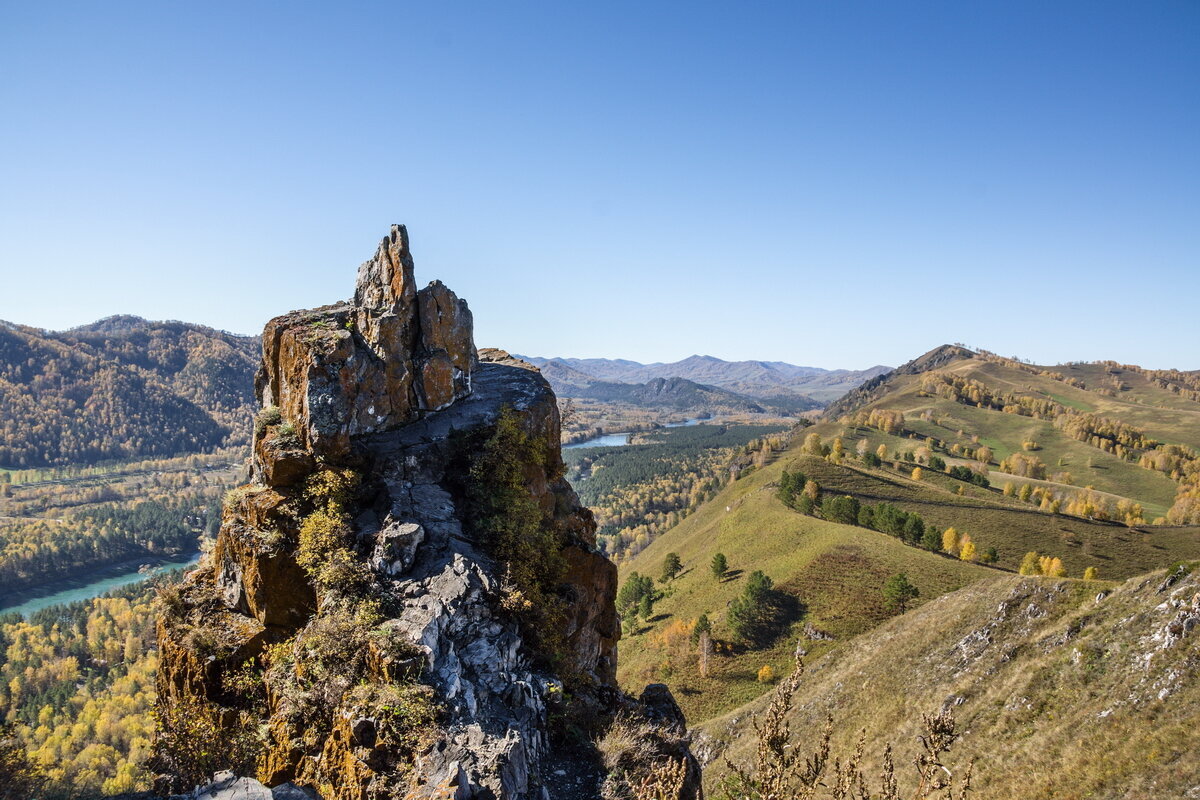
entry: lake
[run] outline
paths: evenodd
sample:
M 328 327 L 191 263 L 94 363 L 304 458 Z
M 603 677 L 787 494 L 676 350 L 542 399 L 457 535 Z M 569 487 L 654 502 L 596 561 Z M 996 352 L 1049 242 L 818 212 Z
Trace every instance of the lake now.
M 625 432 L 600 435 L 584 441 L 571 444 L 563 445 L 562 449 L 592 448 L 625 446 L 629 444 L 633 432 Z M 664 424 L 664 428 L 684 427 L 697 425 L 708 420 L 690 419 L 682 422 Z
M 176 569 L 194 566 L 199 560 L 200 554 L 196 553 L 185 558 L 181 556 L 169 561 L 162 561 L 145 573 L 123 564 L 100 569 L 91 575 L 51 582 L 46 588 L 47 593 L 20 603 L 0 607 L 0 613 L 16 612 L 25 616 L 53 605 L 70 603 L 93 598 L 115 589 L 145 580 L 153 576 Z M 23 593 L 27 598 L 32 592 Z

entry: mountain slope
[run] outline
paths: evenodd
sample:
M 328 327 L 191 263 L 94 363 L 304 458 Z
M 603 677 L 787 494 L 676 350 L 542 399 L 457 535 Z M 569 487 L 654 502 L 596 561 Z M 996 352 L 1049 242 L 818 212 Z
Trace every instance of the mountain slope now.
M 259 348 L 259 338 L 239 336 L 200 326 L 176 322 L 148 322 L 135 317 L 115 317 L 69 331 L 53 332 L 6 323 L 0 329 L 0 467 L 18 468 L 93 462 L 100 460 L 171 455 L 246 442 L 253 399 L 253 374 Z
M 1103 519 L 1161 521 L 1182 524 L 1200 522 L 1200 381 L 1186 372 L 1148 370 L 1109 362 L 1044 367 L 946 345 L 856 389 L 827 409 L 824 422 L 813 430 L 822 436 L 869 437 L 872 451 L 882 444 L 890 454 L 911 452 L 923 445 L 949 466 L 966 466 L 986 475 L 993 485 L 1032 486 L 1041 509 L 1067 511 L 1093 487 L 1097 507 L 1083 515 Z M 1140 514 L 1120 511 L 1117 503 L 1141 504 Z
M 684 566 L 681 575 L 664 587 L 666 595 L 653 607 L 656 613 L 640 631 L 620 641 L 619 680 L 629 687 L 651 679 L 667 683 L 693 724 L 735 708 L 770 689 L 754 677 L 761 666 L 770 665 L 777 673 L 786 669 L 798 637 L 809 623 L 832 638 L 813 644 L 814 652 L 822 652 L 887 620 L 881 588 L 891 575 L 905 571 L 921 591 L 920 603 L 996 574 L 995 570 L 908 546 L 890 535 L 798 514 L 784 506 L 776 496 L 776 487 L 784 469 L 793 470 L 797 456 L 791 452 L 729 484 L 715 497 L 619 567 L 623 582 L 634 572 L 657 577 L 667 553 L 678 553 Z M 735 645 L 712 658 L 707 678 L 699 674 L 695 648 L 677 641 L 678 626 L 694 622 L 701 614 L 709 615 L 719 644 L 733 639 L 727 625 L 727 605 L 741 592 L 747 576 L 755 570 L 763 570 L 792 601 L 793 610 L 785 630 L 768 646 L 754 650 Z M 718 551 L 726 556 L 732 575 L 720 582 L 711 573 L 710 562 Z
M 801 733 L 800 752 L 810 750 L 828 712 L 836 717 L 834 744 L 843 753 L 853 749 L 859 730 L 866 730 L 865 774 L 877 775 L 885 743 L 896 748 L 897 773 L 905 780 L 912 772 L 901 768 L 915 753 L 920 713 L 952 708 L 963 736 L 952 757 L 959 763 L 976 758 L 974 790 L 990 800 L 1069 798 L 1195 797 L 1200 793 L 1200 672 L 1196 670 L 1200 643 L 1200 577 L 1181 571 L 1140 576 L 1118 585 L 1034 578 L 998 577 L 975 583 L 896 618 L 822 658 L 812 660 L 795 699 L 791 727 Z M 751 713 L 762 709 L 766 698 L 703 727 L 718 742 L 733 742 L 724 755 L 741 764 L 753 755 L 753 738 L 747 727 Z M 715 782 L 724 761 L 715 762 L 705 776 Z

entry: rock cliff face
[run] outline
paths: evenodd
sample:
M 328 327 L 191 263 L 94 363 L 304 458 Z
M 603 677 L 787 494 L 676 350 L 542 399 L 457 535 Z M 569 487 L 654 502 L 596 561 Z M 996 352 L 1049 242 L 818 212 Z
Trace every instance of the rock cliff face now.
M 291 782 L 340 800 L 377 797 L 532 798 L 546 796 L 545 765 L 561 730 L 600 725 L 618 712 L 639 713 L 639 706 L 616 691 L 616 568 L 595 548 L 594 521 L 563 477 L 555 396 L 537 370 L 499 350 L 475 351 L 468 305 L 438 281 L 417 291 L 406 230 L 395 225 L 371 259 L 361 266 L 353 301 L 279 316 L 265 327 L 250 485 L 231 493 L 212 557 L 165 600 L 160 628 L 159 703 L 164 720 L 201 719 L 210 750 L 227 763 L 202 762 L 179 749 L 180 730 L 162 736 L 160 765 L 187 781 L 182 765 L 241 769 L 270 786 Z M 515 476 L 515 500 L 484 516 L 479 506 L 505 484 L 503 475 Z M 515 552 L 549 565 L 540 572 L 513 562 Z M 541 551 L 529 550 L 523 535 L 536 535 Z M 679 796 L 695 796 L 691 784 Z

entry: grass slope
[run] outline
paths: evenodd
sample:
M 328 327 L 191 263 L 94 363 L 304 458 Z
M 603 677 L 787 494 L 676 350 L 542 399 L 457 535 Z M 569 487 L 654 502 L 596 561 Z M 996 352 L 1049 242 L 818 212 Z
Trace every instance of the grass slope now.
M 1194 527 L 1142 526 L 1132 529 L 1123 524 L 1093 521 L 1072 516 L 1048 514 L 1014 498 L 1005 497 L 1000 491 L 974 486 L 927 469 L 921 481 L 915 481 L 891 468 L 867 469 L 848 461 L 839 466 L 813 456 L 798 456 L 793 466 L 817 482 L 827 494 L 850 494 L 865 503 L 890 502 L 909 512 L 917 513 L 939 530 L 954 527 L 960 533 L 969 533 L 980 551 L 992 546 L 998 549 L 1000 567 L 1015 571 L 1026 553 L 1032 550 L 1062 558 L 1069 576 L 1081 577 L 1086 567 L 1096 567 L 1103 578 L 1122 579 L 1165 566 L 1183 558 L 1200 558 L 1200 530 Z M 873 431 L 867 437 L 873 446 L 883 437 Z M 954 492 L 961 485 L 966 493 L 961 497 Z
M 1167 587 L 1162 571 L 1117 584 L 1004 576 L 976 582 L 894 619 L 820 659 L 812 660 L 796 699 L 791 724 L 802 753 L 810 749 L 827 713 L 836 715 L 835 751 L 848 752 L 861 730 L 866 730 L 865 774 L 877 775 L 884 744 L 891 741 L 900 778 L 910 779 L 920 713 L 952 707 L 964 736 L 954 752 L 959 763 L 976 758 L 974 795 L 995 800 L 1070 798 L 1194 797 L 1200 793 L 1200 673 L 1196 670 L 1200 631 L 1200 580 L 1195 573 Z M 765 707 L 764 697 L 748 707 L 702 726 L 715 741 L 731 743 L 725 754 L 738 764 L 751 758 L 754 744 L 749 728 L 750 713 Z M 722 770 L 720 759 L 705 774 L 711 784 Z
M 882 584 L 893 574 L 904 571 L 921 591 L 920 603 L 993 574 L 994 570 L 910 547 L 885 534 L 807 517 L 786 508 L 775 496 L 775 485 L 784 467 L 795 469 L 791 453 L 735 482 L 628 562 L 622 569 L 622 581 L 633 571 L 658 577 L 666 553 L 678 552 L 685 571 L 665 588 L 667 595 L 655 605 L 656 615 L 636 633 L 621 642 L 619 678 L 627 688 L 639 690 L 649 681 L 667 682 L 692 723 L 741 705 L 770 688 L 756 680 L 758 669 L 767 664 L 777 671 L 787 670 L 799 634 L 807 622 L 834 636 L 833 642 L 811 643 L 812 652 L 819 653 L 888 619 L 881 593 Z M 773 578 L 777 587 L 801 603 L 789 630 L 770 647 L 762 650 L 722 652 L 711 659 L 709 677 L 700 677 L 694 648 L 686 641 L 672 640 L 671 626 L 707 614 L 714 625 L 714 639 L 730 638 L 724 623 L 727 605 L 740 591 L 749 572 L 760 569 Z M 725 553 L 733 576 L 718 583 L 708 565 L 716 552 Z

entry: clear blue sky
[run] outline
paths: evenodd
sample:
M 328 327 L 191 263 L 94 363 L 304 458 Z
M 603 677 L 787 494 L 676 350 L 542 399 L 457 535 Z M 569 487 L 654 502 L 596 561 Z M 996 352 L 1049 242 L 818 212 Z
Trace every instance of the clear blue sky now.
M 119 312 L 192 321 L 253 333 L 272 315 L 349 296 L 355 271 L 393 221 L 409 225 L 419 280 L 442 279 L 472 304 L 479 343 L 532 354 L 672 360 L 696 353 L 851 368 L 899 363 L 945 341 L 959 341 L 1041 361 L 1110 358 L 1157 367 L 1200 367 L 1200 2 L 1037 2 L 535 3 L 57 3 L 0 1 L 0 319 L 59 329 Z

